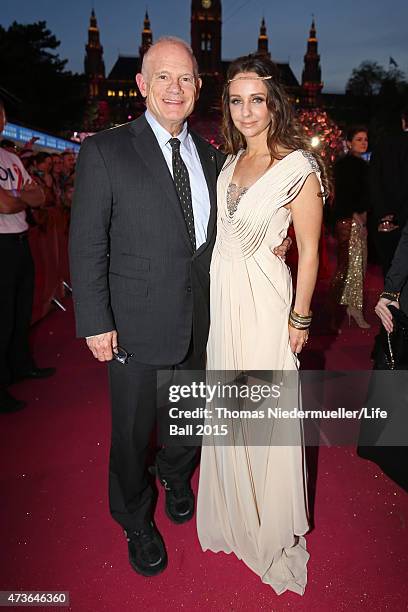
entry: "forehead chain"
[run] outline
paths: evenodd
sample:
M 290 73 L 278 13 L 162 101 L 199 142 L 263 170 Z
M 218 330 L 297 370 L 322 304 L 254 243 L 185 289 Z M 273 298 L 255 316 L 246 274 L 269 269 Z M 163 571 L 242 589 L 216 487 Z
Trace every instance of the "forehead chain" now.
M 228 84 L 234 81 L 241 80 L 267 80 L 273 78 L 272 75 L 267 75 L 269 76 L 260 76 L 252 77 L 242 76 L 233 78 L 228 80 Z

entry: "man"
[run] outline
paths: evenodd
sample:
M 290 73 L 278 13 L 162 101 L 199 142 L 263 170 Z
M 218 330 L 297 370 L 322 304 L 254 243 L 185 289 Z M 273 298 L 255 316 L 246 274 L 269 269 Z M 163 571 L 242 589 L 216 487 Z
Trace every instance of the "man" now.
M 397 131 L 391 129 L 381 140 L 373 152 L 370 162 L 371 187 L 370 194 L 373 210 L 373 220 L 378 230 L 374 238 L 376 246 L 385 277 L 390 266 L 397 246 L 401 236 L 401 231 L 408 219 L 408 106 L 402 110 L 399 120 L 399 126 Z
M 216 180 L 225 157 L 200 137 L 189 130 L 185 120 L 192 112 L 201 87 L 196 61 L 189 46 L 178 38 L 163 38 L 151 47 L 144 57 L 142 71 L 135 79 L 146 101 L 147 113 L 131 123 L 94 135 L 83 142 L 78 161 L 71 225 L 70 248 L 71 270 L 78 335 L 87 337 L 88 346 L 98 361 L 109 361 L 109 370 L 112 410 L 112 433 L 109 493 L 111 514 L 127 533 L 130 564 L 144 576 L 153 576 L 166 568 L 167 556 L 163 541 L 152 520 L 153 491 L 148 481 L 146 455 L 156 415 L 156 376 L 159 369 L 203 370 L 209 323 L 209 265 L 215 237 L 216 213 Z M 189 482 L 196 461 L 196 448 L 179 446 L 162 448 L 156 456 L 157 473 L 166 493 L 166 513 L 173 522 L 180 524 L 193 518 L 194 498 Z M 118 349 L 126 361 L 126 352 L 134 354 L 125 366 L 113 357 Z
M 404 227 L 402 234 L 390 267 L 385 278 L 384 288 L 375 307 L 375 311 L 381 321 L 387 333 L 392 333 L 394 326 L 393 318 L 388 306 L 399 308 L 408 315 L 408 221 Z M 388 439 L 389 446 L 382 446 L 373 442 L 380 440 L 386 423 L 372 423 L 362 424 L 361 433 L 362 440 L 366 436 L 371 442 L 370 446 L 361 444 L 358 448 L 358 456 L 376 462 L 382 470 L 401 487 L 408 491 L 408 446 L 390 445 L 390 433 Z M 370 385 L 370 399 L 373 403 L 368 405 L 383 405 L 388 411 L 388 416 L 386 424 L 390 427 L 389 431 L 406 432 L 406 419 L 401 416 L 406 414 L 406 396 L 407 390 L 404 386 L 404 380 L 401 374 L 398 379 L 398 383 L 389 376 L 376 378 L 375 374 Z M 384 360 L 382 348 L 380 355 L 381 364 Z M 398 361 L 395 365 L 395 370 L 399 369 Z
M 6 390 L 9 384 L 23 378 L 43 378 L 54 373 L 54 368 L 38 368 L 33 361 L 29 346 L 29 336 L 34 286 L 34 269 L 28 241 L 28 228 L 25 211 L 27 207 L 40 207 L 44 201 L 44 195 L 42 189 L 34 183 L 17 156 L 0 147 L 0 295 L 0 413 L 11 412 L 24 408 L 25 402 L 16 399 Z M 0 133 L 4 130 L 6 120 L 4 106 L 0 99 Z

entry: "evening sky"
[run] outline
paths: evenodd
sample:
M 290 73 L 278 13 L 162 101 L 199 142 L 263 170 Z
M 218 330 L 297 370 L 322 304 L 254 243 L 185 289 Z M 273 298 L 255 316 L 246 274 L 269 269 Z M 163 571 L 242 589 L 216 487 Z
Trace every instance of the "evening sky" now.
M 408 75 L 408 2 L 404 0 L 392 0 L 388 3 L 375 0 L 314 0 L 310 2 L 299 0 L 223 0 L 223 30 L 222 55 L 225 60 L 256 50 L 261 18 L 265 16 L 271 54 L 276 61 L 288 61 L 300 81 L 307 38 L 313 13 L 315 14 L 325 92 L 342 92 L 353 68 L 365 60 L 374 60 L 388 68 L 390 56 L 396 61 L 400 69 Z M 60 56 L 69 60 L 68 68 L 82 73 L 88 24 L 91 8 L 95 8 L 103 46 L 106 72 L 110 71 L 119 53 L 126 55 L 138 55 L 144 15 L 147 6 L 154 38 L 169 34 L 176 35 L 190 41 L 190 0 L 94 0 L 15 0 L 7 3 L 2 0 L 1 25 L 7 28 L 14 19 L 22 24 L 45 19 L 49 27 L 61 42 L 59 50 Z

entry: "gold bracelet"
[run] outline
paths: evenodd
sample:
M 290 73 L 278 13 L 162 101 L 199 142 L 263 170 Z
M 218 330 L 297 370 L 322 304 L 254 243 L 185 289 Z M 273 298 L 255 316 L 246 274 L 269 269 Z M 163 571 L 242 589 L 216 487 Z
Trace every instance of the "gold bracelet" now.
M 288 323 L 290 326 L 299 330 L 308 330 L 310 326 L 310 323 L 306 325 L 307 324 L 304 324 L 302 325 L 290 319 L 289 319 Z
M 400 293 L 400 292 L 383 291 L 380 295 L 380 298 L 388 299 L 392 301 L 399 301 Z
M 302 320 L 303 319 L 307 320 L 312 319 L 312 313 L 311 309 L 308 315 L 301 315 L 298 313 L 293 309 L 291 311 L 291 315 L 295 316 L 297 318 Z
M 304 330 L 309 329 L 312 319 L 312 313 L 310 310 L 310 314 L 306 316 L 304 315 L 300 315 L 292 309 L 289 316 L 289 325 L 297 329 Z

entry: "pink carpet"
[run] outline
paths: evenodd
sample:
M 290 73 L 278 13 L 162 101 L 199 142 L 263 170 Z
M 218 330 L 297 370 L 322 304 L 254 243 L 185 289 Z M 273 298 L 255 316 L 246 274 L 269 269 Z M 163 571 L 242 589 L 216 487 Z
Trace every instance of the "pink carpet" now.
M 243 564 L 232 555 L 203 553 L 199 547 L 194 522 L 179 526 L 171 524 L 163 512 L 164 496 L 160 493 L 155 519 L 165 539 L 169 557 L 168 570 L 151 580 L 138 576 L 128 565 L 126 543 L 120 529 L 109 517 L 107 494 L 107 469 L 110 421 L 105 367 L 93 360 L 82 342 L 75 340 L 71 299 L 66 301 L 68 312 L 54 312 L 34 328 L 32 338 L 39 365 L 57 365 L 57 375 L 49 380 L 24 382 L 12 389 L 15 395 L 30 402 L 26 409 L 13 415 L 0 415 L 1 480 L 2 500 L 0 518 L 2 528 L 0 590 L 62 590 L 70 592 L 71 609 L 77 611 L 201 610 L 336 611 L 394 611 L 408 609 L 408 496 L 382 473 L 376 465 L 358 458 L 353 448 L 323 448 L 319 451 L 314 506 L 314 528 L 307 538 L 310 554 L 308 586 L 304 597 L 287 592 L 279 597 Z M 339 337 L 324 335 L 324 285 L 320 286 L 315 307 L 316 314 L 314 335 L 303 358 L 305 367 L 325 367 L 331 369 L 366 369 L 370 367 L 369 355 L 376 330 L 376 321 L 372 308 L 380 283 L 377 271 L 371 268 L 369 275 L 368 319 L 375 325 L 369 332 L 344 325 Z M 193 481 L 196 490 L 197 472 Z

